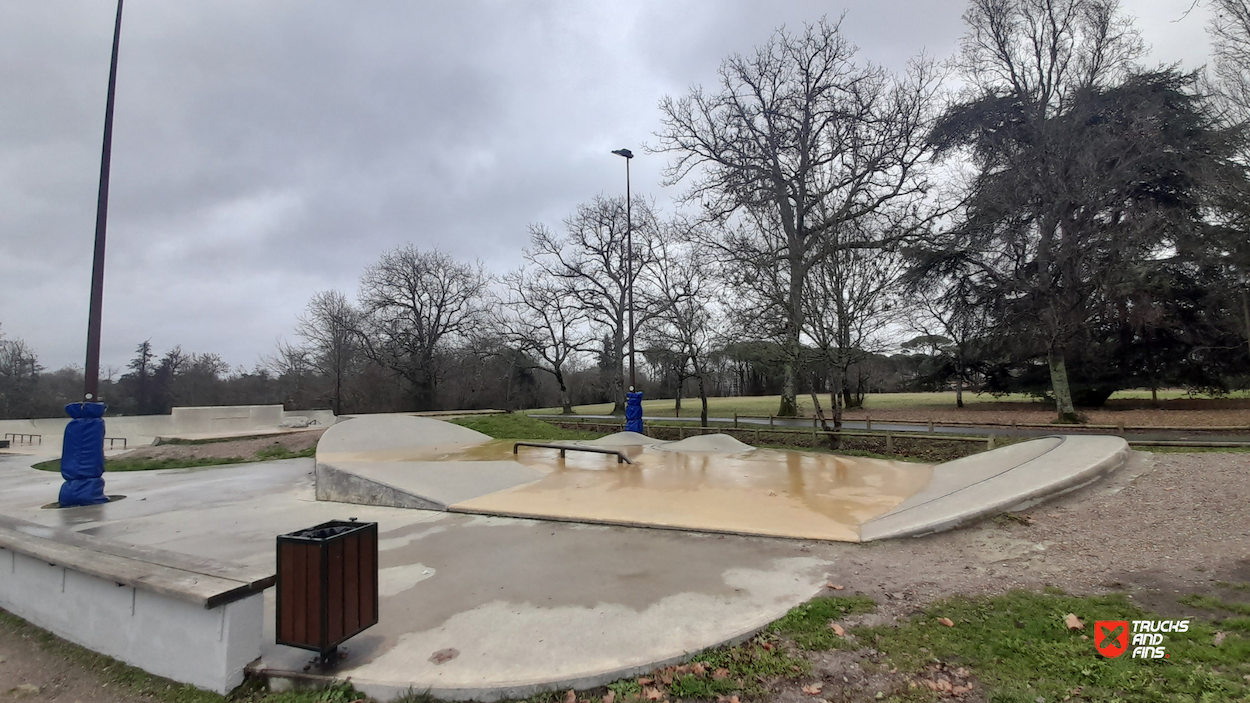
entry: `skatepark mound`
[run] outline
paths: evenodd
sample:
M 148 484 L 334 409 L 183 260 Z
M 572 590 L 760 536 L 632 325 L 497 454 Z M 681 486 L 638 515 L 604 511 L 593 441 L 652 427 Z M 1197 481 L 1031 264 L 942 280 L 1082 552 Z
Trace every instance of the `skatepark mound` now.
M 318 445 L 317 454 L 319 463 L 325 458 L 387 460 L 404 459 L 413 454 L 423 457 L 440 450 L 478 445 L 490 441 L 490 436 L 471 429 L 436 419 L 401 414 L 362 416 L 339 422 L 327 430 Z
M 644 447 L 662 444 L 663 440 L 658 440 L 636 432 L 625 431 L 607 435 L 597 439 L 581 442 L 577 444 L 607 448 L 643 446 Z
M 658 450 L 678 452 L 705 453 L 725 453 L 730 454 L 754 451 L 755 447 L 742 442 L 732 436 L 718 433 L 687 438 L 679 441 L 657 444 L 654 448 Z

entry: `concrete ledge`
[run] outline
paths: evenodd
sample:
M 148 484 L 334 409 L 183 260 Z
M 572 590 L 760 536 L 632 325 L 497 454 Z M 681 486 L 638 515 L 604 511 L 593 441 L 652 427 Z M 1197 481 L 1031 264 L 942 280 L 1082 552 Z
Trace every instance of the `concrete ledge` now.
M 0 516 L 0 607 L 68 640 L 154 674 L 224 694 L 242 683 L 245 667 L 260 656 L 264 611 L 262 590 L 272 584 L 275 577 L 237 567 L 158 550 L 115 544 L 102 539 Z
M 909 536 L 917 537 L 954 528 L 994 513 L 1021 509 L 1082 487 L 1123 465 L 1131 454 L 1127 442 L 1120 437 L 1068 435 L 1038 439 L 967 457 L 935 466 L 929 486 L 887 513 L 864 523 L 860 528 L 860 541 Z

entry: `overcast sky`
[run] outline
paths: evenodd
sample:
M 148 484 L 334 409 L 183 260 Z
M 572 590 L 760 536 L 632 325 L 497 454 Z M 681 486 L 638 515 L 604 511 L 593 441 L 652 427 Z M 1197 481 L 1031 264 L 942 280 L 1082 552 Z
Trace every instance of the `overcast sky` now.
M 518 265 L 529 222 L 556 225 L 579 201 L 624 190 L 623 162 L 611 149 L 634 148 L 633 188 L 671 211 L 674 193 L 658 187 L 663 158 L 640 153 L 659 126 L 658 99 L 683 93 L 694 83 L 712 85 L 721 58 L 764 42 L 772 30 L 846 12 L 843 30 L 867 59 L 900 69 L 918 51 L 949 58 L 961 34 L 964 3 L 953 0 L 859 0 L 844 3 L 772 0 L 487 1 L 126 0 L 116 104 L 101 365 L 122 369 L 138 343 L 149 338 L 159 353 L 179 343 L 185 351 L 219 353 L 230 365 L 251 367 L 281 339 L 293 340 L 294 320 L 317 289 L 338 288 L 353 296 L 361 270 L 388 249 L 410 242 L 483 262 L 496 273 Z M 112 0 L 10 0 L 0 4 L 0 334 L 25 339 L 49 370 L 83 361 L 102 127 L 114 9 Z M 1205 6 L 1179 21 L 1192 0 L 1125 0 L 1152 51 L 1151 61 L 1197 68 L 1208 59 Z

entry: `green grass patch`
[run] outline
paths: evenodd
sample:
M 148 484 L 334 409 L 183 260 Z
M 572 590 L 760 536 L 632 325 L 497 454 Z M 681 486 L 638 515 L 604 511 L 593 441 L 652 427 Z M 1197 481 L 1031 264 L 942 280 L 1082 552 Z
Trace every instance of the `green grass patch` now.
M 1224 581 L 1217 581 L 1216 584 L 1218 587 L 1232 590 L 1250 592 L 1250 583 L 1236 583 Z
M 1156 619 L 1121 596 L 1078 598 L 1053 592 L 1043 593 L 1016 591 L 1001 596 L 975 598 L 957 597 L 939 601 L 901 627 L 856 628 L 853 634 L 883 652 L 898 670 L 919 674 L 934 661 L 955 662 L 973 669 L 988 690 L 988 700 L 1005 703 L 1072 700 L 1118 701 L 1246 701 L 1250 691 L 1243 676 L 1250 675 L 1250 640 L 1234 632 L 1219 647 L 1213 644 L 1215 629 L 1208 623 L 1192 619 L 1187 633 L 1166 634 L 1167 660 L 1132 659 L 1127 655 L 1107 660 L 1096 654 L 1092 638 L 1094 620 Z M 1086 624 L 1085 631 L 1069 631 L 1063 621 L 1068 613 L 1076 613 Z M 938 618 L 950 618 L 955 627 L 939 624 Z
M 284 459 L 314 457 L 316 450 L 315 446 L 296 451 L 290 450 L 280 444 L 260 449 L 251 457 L 154 458 L 139 458 L 129 459 L 124 456 L 113 458 L 106 458 L 104 468 L 105 472 L 119 472 L 195 468 Z M 45 471 L 60 472 L 60 458 L 34 464 L 32 468 Z
M 1250 605 L 1238 603 L 1231 603 L 1215 596 L 1188 594 L 1177 599 L 1181 604 L 1200 609 L 1212 611 L 1226 611 L 1239 615 L 1250 616 Z
M 255 683 L 247 683 L 233 691 L 228 697 L 156 676 L 103 655 L 66 641 L 0 609 L 0 628 L 52 656 L 68 662 L 99 678 L 101 682 L 126 692 L 137 698 L 160 701 L 164 703 L 348 703 L 364 697 L 349 684 L 340 684 L 324 690 L 269 693 L 263 690 Z
M 877 606 L 871 598 L 861 595 L 845 596 L 819 597 L 792 609 L 786 615 L 771 626 L 771 630 L 789 636 L 801 649 L 814 650 L 823 650 L 846 647 L 846 639 L 835 634 L 829 626 L 830 622 L 854 615 L 873 612 Z
M 713 649 L 697 655 L 692 661 L 704 664 L 708 672 L 701 676 L 687 674 L 677 677 L 668 688 L 672 696 L 678 699 L 713 699 L 717 696 L 735 692 L 748 696 L 758 696 L 765 693 L 764 682 L 768 679 L 778 677 L 797 677 L 810 671 L 810 662 L 787 652 L 777 643 L 776 639 L 765 636 L 758 636 L 743 645 Z M 715 678 L 714 673 L 719 669 L 724 669 L 727 674 L 722 678 Z
M 594 439 L 605 435 L 605 433 L 582 430 L 573 430 L 560 428 L 522 413 L 470 416 L 453 419 L 449 422 L 486 434 L 495 439 L 533 440 Z

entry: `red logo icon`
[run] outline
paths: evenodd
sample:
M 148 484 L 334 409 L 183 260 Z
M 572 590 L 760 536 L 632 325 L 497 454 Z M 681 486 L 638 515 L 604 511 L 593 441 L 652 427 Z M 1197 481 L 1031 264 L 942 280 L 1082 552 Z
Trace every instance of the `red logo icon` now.
M 1096 621 L 1093 633 L 1096 650 L 1106 658 L 1116 658 L 1123 654 L 1128 648 L 1129 634 L 1129 623 L 1125 621 Z

